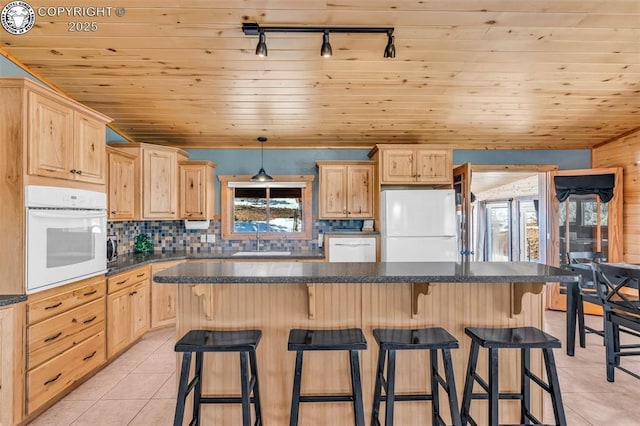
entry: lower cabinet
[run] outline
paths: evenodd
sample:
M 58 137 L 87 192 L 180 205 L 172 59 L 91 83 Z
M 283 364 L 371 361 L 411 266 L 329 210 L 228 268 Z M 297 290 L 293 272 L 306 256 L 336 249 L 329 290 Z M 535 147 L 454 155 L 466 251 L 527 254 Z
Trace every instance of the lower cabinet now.
M 108 277 L 107 314 L 107 355 L 109 359 L 118 354 L 143 335 L 150 328 L 150 273 L 149 266 L 144 266 L 124 273 Z
M 27 324 L 26 387 L 27 415 L 32 414 L 71 387 L 85 376 L 105 363 L 105 276 L 98 276 L 53 289 L 30 295 L 27 302 Z
M 24 411 L 24 353 L 25 349 L 24 340 L 24 321 L 25 303 L 20 303 L 0 308 L 0 425 L 10 425 L 19 424 L 22 420 L 22 415 Z
M 151 328 L 174 325 L 176 317 L 176 284 L 163 284 L 154 282 L 151 288 Z M 151 272 L 152 276 L 163 270 L 185 262 L 183 259 L 176 261 L 171 261 L 153 264 L 151 266 Z

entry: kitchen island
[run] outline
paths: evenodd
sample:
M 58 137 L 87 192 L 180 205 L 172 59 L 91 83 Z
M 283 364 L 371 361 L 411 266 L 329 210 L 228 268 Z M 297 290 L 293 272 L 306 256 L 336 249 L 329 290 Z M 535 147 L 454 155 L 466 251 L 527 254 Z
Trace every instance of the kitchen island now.
M 468 263 L 439 262 L 401 263 L 201 262 L 181 264 L 156 274 L 153 279 L 159 283 L 178 283 L 177 320 L 177 337 L 197 328 L 222 329 L 260 328 L 264 334 L 257 350 L 264 424 L 283 425 L 288 423 L 295 354 L 287 351 L 288 332 L 292 328 L 326 328 L 361 327 L 368 341 L 368 349 L 361 353 L 362 381 L 366 416 L 369 420 L 378 350 L 372 335 L 372 328 L 383 327 L 416 328 L 441 325 L 460 340 L 460 348 L 452 353 L 457 388 L 460 400 L 470 344 L 463 331 L 465 326 L 508 327 L 528 325 L 543 328 L 543 287 L 546 282 L 571 282 L 579 279 L 570 272 L 544 265 L 524 262 Z M 350 390 L 347 356 L 342 353 L 315 353 L 305 357 L 302 387 L 303 394 L 342 391 L 346 393 Z M 239 393 L 239 369 L 236 354 L 207 354 L 203 390 L 205 394 Z M 428 385 L 427 357 L 423 350 L 397 354 L 396 393 L 424 391 Z M 302 404 L 299 424 L 320 425 L 348 424 L 352 422 L 351 405 L 346 403 Z M 519 390 L 519 351 L 500 352 L 500 391 Z M 395 424 L 410 425 L 424 424 L 430 417 L 429 402 L 402 402 L 396 408 Z M 241 424 L 239 406 L 203 406 L 204 424 Z M 519 419 L 518 401 L 501 402 L 500 423 L 517 423 Z M 542 391 L 533 386 L 532 405 L 534 413 L 542 412 Z M 485 418 L 485 401 L 473 401 L 472 413 L 476 419 Z M 535 350 L 532 354 L 532 370 L 542 375 L 542 358 Z M 481 353 L 480 373 L 486 376 L 486 353 Z

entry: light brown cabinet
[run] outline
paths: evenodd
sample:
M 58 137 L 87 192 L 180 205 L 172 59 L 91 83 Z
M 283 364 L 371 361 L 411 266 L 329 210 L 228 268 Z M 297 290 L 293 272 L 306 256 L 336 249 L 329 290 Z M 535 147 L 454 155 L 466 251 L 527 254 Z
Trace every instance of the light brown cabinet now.
M 374 166 L 373 162 L 365 161 L 359 162 L 329 161 L 318 161 L 319 175 L 319 218 L 323 219 L 338 218 L 373 218 L 373 188 Z
M 123 152 L 136 156 L 134 174 L 135 186 L 134 190 L 135 220 L 178 219 L 178 161 L 188 160 L 188 153 L 175 148 L 143 143 L 118 143 L 109 145 Z
M 380 173 L 379 177 L 381 185 L 388 184 L 415 184 L 452 185 L 452 155 L 450 149 L 421 148 L 409 145 L 377 145 L 369 154 L 370 158 L 378 161 Z
M 53 289 L 30 295 L 27 304 L 27 345 L 26 368 L 27 414 L 32 414 L 48 402 L 61 396 L 83 377 L 100 366 L 105 362 L 105 276 L 98 276 Z
M 179 161 L 179 198 L 180 218 L 192 220 L 200 220 L 213 219 L 214 215 L 214 185 L 215 163 L 208 161 Z
M 136 156 L 108 147 L 107 146 L 108 170 L 107 190 L 108 198 L 108 218 L 111 220 L 133 220 L 135 217 L 135 166 Z
M 28 124 L 28 170 L 31 175 L 99 184 L 105 184 L 105 146 L 106 124 L 109 120 L 105 117 L 71 104 L 64 98 L 52 92 L 28 86 L 28 116 L 26 120 Z
M 127 272 L 109 277 L 107 283 L 108 292 L 107 299 L 107 355 L 109 359 L 123 351 L 139 338 L 149 329 L 150 321 L 150 275 L 149 266 L 143 266 Z
M 21 423 L 24 410 L 24 354 L 25 350 L 24 333 L 25 303 L 20 303 L 0 308 L 0 425 L 12 425 Z
M 176 284 L 153 283 L 151 290 L 151 328 L 166 326 L 174 324 L 176 316 Z M 173 261 L 151 264 L 151 272 L 152 276 L 163 270 L 185 262 L 183 259 L 177 261 Z

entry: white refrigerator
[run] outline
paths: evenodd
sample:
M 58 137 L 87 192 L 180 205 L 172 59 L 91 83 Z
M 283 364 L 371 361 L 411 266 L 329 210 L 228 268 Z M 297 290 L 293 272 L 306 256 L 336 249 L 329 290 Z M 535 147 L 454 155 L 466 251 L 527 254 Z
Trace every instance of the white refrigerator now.
M 397 190 L 392 189 L 381 191 L 381 258 L 382 262 L 435 261 L 457 261 L 459 256 L 455 196 L 454 190 Z

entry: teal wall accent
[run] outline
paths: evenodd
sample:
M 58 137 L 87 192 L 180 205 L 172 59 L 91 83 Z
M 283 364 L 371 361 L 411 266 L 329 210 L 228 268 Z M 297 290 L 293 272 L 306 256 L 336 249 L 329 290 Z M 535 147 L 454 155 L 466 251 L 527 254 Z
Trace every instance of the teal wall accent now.
M 535 164 L 540 165 L 558 165 L 560 170 L 591 168 L 591 150 L 587 149 L 561 150 L 453 150 L 453 160 L 454 164 L 461 164 L 469 162 L 473 164 L 481 164 L 495 165 L 506 164 L 529 165 Z

